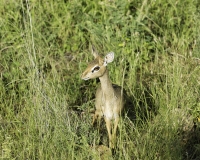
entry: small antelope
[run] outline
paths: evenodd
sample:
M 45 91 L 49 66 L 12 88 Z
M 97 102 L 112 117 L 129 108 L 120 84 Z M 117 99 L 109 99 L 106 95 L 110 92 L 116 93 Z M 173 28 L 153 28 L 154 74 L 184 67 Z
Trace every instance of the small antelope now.
M 109 146 L 110 148 L 114 148 L 114 143 L 116 136 L 116 132 L 119 120 L 119 117 L 123 108 L 124 104 L 124 100 L 121 87 L 112 84 L 111 80 L 110 80 L 107 68 L 107 64 L 112 62 L 114 59 L 114 53 L 112 52 L 108 53 L 104 58 L 104 59 L 99 56 L 95 51 L 92 51 L 92 53 L 95 58 L 87 67 L 85 71 L 83 72 L 81 77 L 83 80 L 87 80 L 97 78 L 101 79 L 100 80 L 101 84 L 97 89 L 96 94 L 95 105 L 96 109 L 95 113 L 93 117 L 93 125 L 97 118 L 100 122 L 101 117 L 103 116 L 106 123 L 106 127 L 108 132 L 109 142 Z M 114 128 L 113 125 L 113 119 L 114 121 Z

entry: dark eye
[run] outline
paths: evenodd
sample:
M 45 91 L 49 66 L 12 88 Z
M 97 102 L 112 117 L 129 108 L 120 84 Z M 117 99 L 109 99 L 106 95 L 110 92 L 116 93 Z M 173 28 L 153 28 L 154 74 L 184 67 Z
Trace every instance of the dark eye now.
M 97 71 L 101 68 L 98 66 L 97 66 L 92 70 L 92 74 L 94 71 Z

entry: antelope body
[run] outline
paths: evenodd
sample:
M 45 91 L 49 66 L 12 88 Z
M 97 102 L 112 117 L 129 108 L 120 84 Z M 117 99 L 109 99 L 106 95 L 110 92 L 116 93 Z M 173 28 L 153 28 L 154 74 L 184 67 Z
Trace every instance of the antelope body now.
M 112 148 L 114 147 L 114 141 L 116 137 L 116 132 L 119 120 L 120 115 L 124 105 L 124 101 L 121 87 L 112 84 L 111 80 L 110 80 L 108 71 L 106 66 L 114 60 L 114 53 L 112 52 L 108 53 L 104 58 L 104 59 L 99 56 L 98 54 L 93 51 L 93 55 L 95 58 L 87 67 L 85 71 L 83 72 L 81 77 L 83 80 L 87 80 L 97 78 L 101 79 L 100 80 L 101 84 L 97 89 L 96 94 L 95 105 L 96 109 L 95 113 L 93 117 L 93 124 L 97 119 L 100 120 L 103 116 L 106 123 L 106 127 L 108 132 L 109 142 L 109 147 Z M 114 126 L 113 124 L 114 121 Z

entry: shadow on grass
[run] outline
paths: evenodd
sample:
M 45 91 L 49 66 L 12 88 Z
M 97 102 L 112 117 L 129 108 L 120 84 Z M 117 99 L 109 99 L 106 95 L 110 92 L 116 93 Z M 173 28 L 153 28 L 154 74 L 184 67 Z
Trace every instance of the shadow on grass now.
M 191 160 L 199 160 L 200 158 L 200 122 L 197 120 L 194 121 L 194 126 L 188 131 L 181 131 L 182 141 L 183 147 L 184 149 L 183 148 L 183 153 L 184 159 Z
M 139 120 L 144 122 L 150 120 L 156 115 L 157 115 L 158 109 L 159 109 L 158 106 L 155 105 L 154 100 L 152 97 L 152 94 L 150 89 L 146 86 L 141 87 L 140 85 L 136 85 L 135 89 L 133 90 L 137 90 L 135 95 L 128 95 L 125 93 L 126 100 L 125 107 L 125 113 L 128 118 L 134 123 L 139 119 Z

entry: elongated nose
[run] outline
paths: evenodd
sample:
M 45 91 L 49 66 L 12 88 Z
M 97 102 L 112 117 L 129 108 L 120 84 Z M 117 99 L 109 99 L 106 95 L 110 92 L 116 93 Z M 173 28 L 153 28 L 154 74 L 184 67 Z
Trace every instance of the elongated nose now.
M 85 75 L 87 75 L 84 71 L 81 75 L 81 79 L 86 80 L 90 79 Z

